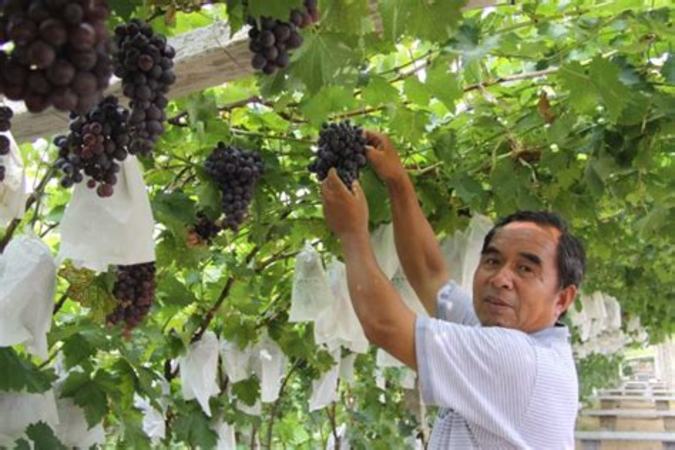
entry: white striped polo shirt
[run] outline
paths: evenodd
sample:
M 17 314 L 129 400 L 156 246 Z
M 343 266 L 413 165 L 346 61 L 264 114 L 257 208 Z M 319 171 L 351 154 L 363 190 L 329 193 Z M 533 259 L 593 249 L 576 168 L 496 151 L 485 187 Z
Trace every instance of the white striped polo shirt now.
M 422 395 L 425 403 L 441 407 L 433 428 L 429 449 L 574 449 L 574 430 L 578 401 L 578 381 L 567 328 L 563 326 L 551 327 L 532 334 L 500 327 L 480 327 L 470 295 L 453 282 L 449 282 L 439 292 L 437 302 L 438 319 L 418 316 L 416 323 L 415 344 L 418 370 Z

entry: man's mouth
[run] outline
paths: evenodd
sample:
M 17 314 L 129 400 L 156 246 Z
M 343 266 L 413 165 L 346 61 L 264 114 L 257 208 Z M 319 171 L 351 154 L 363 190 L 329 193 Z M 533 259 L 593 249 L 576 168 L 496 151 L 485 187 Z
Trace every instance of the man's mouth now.
M 498 297 L 492 296 L 486 296 L 485 298 L 485 302 L 491 305 L 499 307 L 507 307 L 511 308 L 512 306 L 511 304 L 503 300 Z

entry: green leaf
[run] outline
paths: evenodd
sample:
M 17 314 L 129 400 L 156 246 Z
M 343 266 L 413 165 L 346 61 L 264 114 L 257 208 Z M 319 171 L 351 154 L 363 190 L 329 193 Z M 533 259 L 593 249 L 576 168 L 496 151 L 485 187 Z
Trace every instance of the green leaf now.
M 461 85 L 456 75 L 449 72 L 447 60 L 444 59 L 434 64 L 428 72 L 426 82 L 427 89 L 430 94 L 444 104 L 450 111 L 454 111 L 456 101 L 462 98 L 463 92 Z
M 320 91 L 322 87 L 330 85 L 340 69 L 352 59 L 354 49 L 345 44 L 337 33 L 313 33 L 306 36 L 302 47 L 294 55 L 295 60 L 290 70 L 297 79 L 302 80 L 307 87 L 310 95 Z
M 344 110 L 356 107 L 356 101 L 351 90 L 335 85 L 337 86 L 328 86 L 323 88 L 317 93 L 310 97 L 309 101 L 301 107 L 303 114 L 316 126 L 320 125 L 328 118 L 329 114 L 333 114 Z
M 367 86 L 362 90 L 362 96 L 366 103 L 372 106 L 380 106 L 381 104 L 394 103 L 397 99 L 399 95 L 398 90 L 391 85 L 385 78 L 378 76 L 372 76 Z
M 180 281 L 172 274 L 167 273 L 159 278 L 157 288 L 157 299 L 165 304 L 174 305 L 183 307 L 191 304 L 197 300 L 194 294 Z
M 39 393 L 47 391 L 51 386 L 56 377 L 52 370 L 41 371 L 29 361 L 17 354 L 15 350 L 10 347 L 0 348 L 0 371 L 3 375 L 0 378 L 0 391 L 24 391 L 30 393 Z
M 29 425 L 26 429 L 26 435 L 33 443 L 33 450 L 66 450 L 66 448 L 58 439 L 51 428 L 45 422 L 39 422 Z
M 415 104 L 423 107 L 427 107 L 429 103 L 431 97 L 428 91 L 426 86 L 415 77 L 413 76 L 407 78 L 404 82 L 404 91 L 408 99 Z
M 598 55 L 591 63 L 589 70 L 591 79 L 595 85 L 601 97 L 611 119 L 616 122 L 628 100 L 630 92 L 619 80 L 619 67 Z
M 562 66 L 558 72 L 558 78 L 565 89 L 569 90 L 569 105 L 576 111 L 581 114 L 590 114 L 594 112 L 598 99 L 598 94 L 590 78 L 581 64 L 575 61 Z
M 59 276 L 65 279 L 69 284 L 66 295 L 73 300 L 79 303 L 84 307 L 89 308 L 92 319 L 97 322 L 104 322 L 108 314 L 115 310 L 117 303 L 112 293 L 112 287 L 110 284 L 110 276 L 108 273 L 98 275 L 94 272 L 85 268 L 79 269 L 76 268 L 68 261 L 59 272 Z
M 350 34 L 361 35 L 372 28 L 372 23 L 370 19 L 370 14 L 368 0 L 332 0 L 329 2 L 324 3 L 325 7 L 321 12 L 321 28 L 328 30 Z
M 96 348 L 90 345 L 90 343 L 85 339 L 83 335 L 79 333 L 75 333 L 64 341 L 62 349 L 65 357 L 64 360 L 67 370 L 80 364 L 96 353 Z
M 280 1 L 258 0 L 248 0 L 248 11 L 251 16 L 255 17 L 259 17 L 263 16 L 272 17 L 284 20 L 288 20 L 291 9 L 295 8 L 302 9 L 303 0 L 290 0 Z
M 218 437 L 216 433 L 211 429 L 208 418 L 199 407 L 194 404 L 196 402 L 188 403 L 183 404 L 178 410 L 178 414 L 173 425 L 173 430 L 179 440 L 194 448 L 211 449 L 216 447 Z
M 73 399 L 74 403 L 83 408 L 88 425 L 91 427 L 99 423 L 108 412 L 108 406 L 106 393 L 99 383 L 100 381 L 99 371 L 92 380 L 88 374 L 80 372 L 71 372 L 63 385 L 61 393 L 61 397 L 69 397 Z
M 427 120 L 427 114 L 422 111 L 416 111 L 410 110 L 403 106 L 400 106 L 395 112 L 391 124 L 392 131 L 402 138 L 414 144 L 420 140 L 424 133 Z

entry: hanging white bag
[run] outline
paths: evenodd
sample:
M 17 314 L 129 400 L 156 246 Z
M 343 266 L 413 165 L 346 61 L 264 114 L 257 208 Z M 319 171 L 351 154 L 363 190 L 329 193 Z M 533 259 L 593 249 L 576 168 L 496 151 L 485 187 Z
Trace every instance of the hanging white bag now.
M 51 389 L 45 392 L 37 394 L 10 392 L 0 392 L 0 426 L 0 446 L 9 446 L 14 449 L 13 442 L 22 436 L 29 425 L 44 422 L 48 425 L 53 428 L 59 423 L 58 413 L 53 390 Z
M 371 235 L 370 239 L 373 251 L 379 266 L 385 276 L 389 279 L 393 277 L 399 266 L 399 260 L 397 254 L 394 237 L 393 225 L 389 223 L 379 226 Z
M 130 156 L 122 162 L 114 194 L 107 198 L 100 198 L 94 189 L 87 188 L 85 183 L 80 183 L 75 186 L 72 197 L 65 211 L 61 224 L 61 247 L 58 260 L 70 259 L 78 267 L 84 267 L 97 271 L 107 271 L 109 265 L 130 265 L 150 262 L 155 260 L 154 242 L 154 222 L 147 190 L 143 180 L 138 160 L 134 156 Z
M 4 166 L 5 175 L 3 181 L 0 181 L 0 227 L 3 227 L 13 219 L 21 219 L 25 211 L 26 202 L 32 191 L 26 176 L 20 150 L 11 132 L 0 132 L 0 135 L 6 136 L 10 142 L 10 152 L 6 155 L 0 155 L 0 166 Z
M 269 337 L 265 336 L 259 346 L 260 367 L 261 397 L 261 401 L 267 403 L 276 401 L 279 395 L 282 380 L 285 374 L 285 370 L 287 359 L 280 347 Z
M 216 450 L 237 450 L 235 431 L 234 425 L 233 425 L 221 420 L 212 427 L 213 431 L 217 433 L 218 437 L 217 445 Z
M 350 353 L 350 354 L 342 358 L 340 362 L 339 373 L 339 379 L 347 383 L 352 383 L 354 380 L 354 365 L 357 354 L 355 353 Z
M 317 320 L 315 324 L 315 337 L 330 336 L 326 343 L 331 351 L 341 345 L 357 353 L 366 353 L 369 347 L 369 343 L 354 309 L 349 292 L 345 264 L 335 259 L 328 266 L 328 274 L 332 291 L 335 299 L 331 308 L 324 311 Z M 333 336 L 323 330 L 332 330 Z M 321 343 L 317 340 L 317 344 Z
M 322 408 L 337 400 L 337 387 L 339 371 L 339 366 L 340 350 L 335 350 L 331 354 L 335 363 L 332 368 L 323 374 L 322 374 L 320 378 L 312 381 L 312 392 L 309 401 L 309 411 L 314 411 Z
M 447 236 L 441 243 L 441 250 L 450 272 L 453 278 L 457 283 L 461 283 L 462 273 L 462 263 L 464 255 L 466 237 L 463 231 L 457 230 L 451 236 Z
M 12 239 L 0 257 L 0 347 L 24 344 L 27 351 L 43 359 L 48 357 L 47 334 L 51 326 L 54 305 L 53 301 L 56 279 L 56 264 L 49 248 L 35 235 L 22 235 Z
M 77 405 L 69 398 L 58 398 L 56 403 L 59 417 L 59 424 L 53 427 L 55 434 L 64 445 L 69 448 L 81 448 L 86 449 L 96 445 L 100 445 L 105 443 L 105 433 L 102 422 L 101 422 L 90 428 L 86 419 L 83 409 Z
M 463 253 L 461 286 L 468 292 L 472 291 L 474 273 L 480 260 L 482 247 L 485 237 L 493 226 L 492 222 L 488 217 L 475 213 L 472 217 L 468 226 L 464 233 L 466 237 L 465 242 L 465 249 Z
M 140 410 L 143 414 L 142 427 L 143 431 L 150 439 L 153 445 L 157 445 L 161 440 L 165 438 L 166 432 L 166 424 L 163 410 L 161 412 L 151 405 L 150 401 L 145 398 L 141 397 L 137 394 L 134 394 L 134 407 Z
M 289 322 L 314 321 L 319 314 L 333 303 L 333 297 L 328 278 L 323 266 L 320 255 L 309 243 L 305 243 L 304 249 L 296 257 L 294 276 L 291 299 L 291 307 L 289 313 Z
M 255 348 L 249 345 L 244 349 L 240 349 L 236 343 L 224 340 L 222 340 L 220 346 L 220 352 L 222 359 L 222 366 L 229 380 L 234 383 L 247 379 L 254 373 L 254 369 L 252 365 L 252 359 L 255 352 Z
M 392 280 L 392 285 L 399 294 L 404 302 L 412 311 L 418 315 L 427 316 L 428 313 L 412 287 L 408 281 L 401 267 L 400 266 Z
M 217 381 L 217 369 L 219 349 L 219 341 L 215 334 L 211 331 L 206 331 L 202 336 L 200 340 L 191 344 L 186 355 L 179 359 L 182 393 L 185 400 L 197 399 L 197 400 L 205 414 L 210 417 L 211 413 L 209 402 L 209 398 L 218 394 L 220 391 Z

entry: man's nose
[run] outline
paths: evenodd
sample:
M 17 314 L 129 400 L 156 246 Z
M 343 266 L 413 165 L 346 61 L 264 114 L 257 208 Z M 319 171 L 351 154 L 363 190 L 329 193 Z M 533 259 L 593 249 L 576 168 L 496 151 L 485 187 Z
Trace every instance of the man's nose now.
M 497 272 L 491 277 L 490 282 L 494 288 L 508 289 L 513 289 L 513 276 L 512 272 L 507 265 L 503 265 L 503 266 L 499 268 Z

